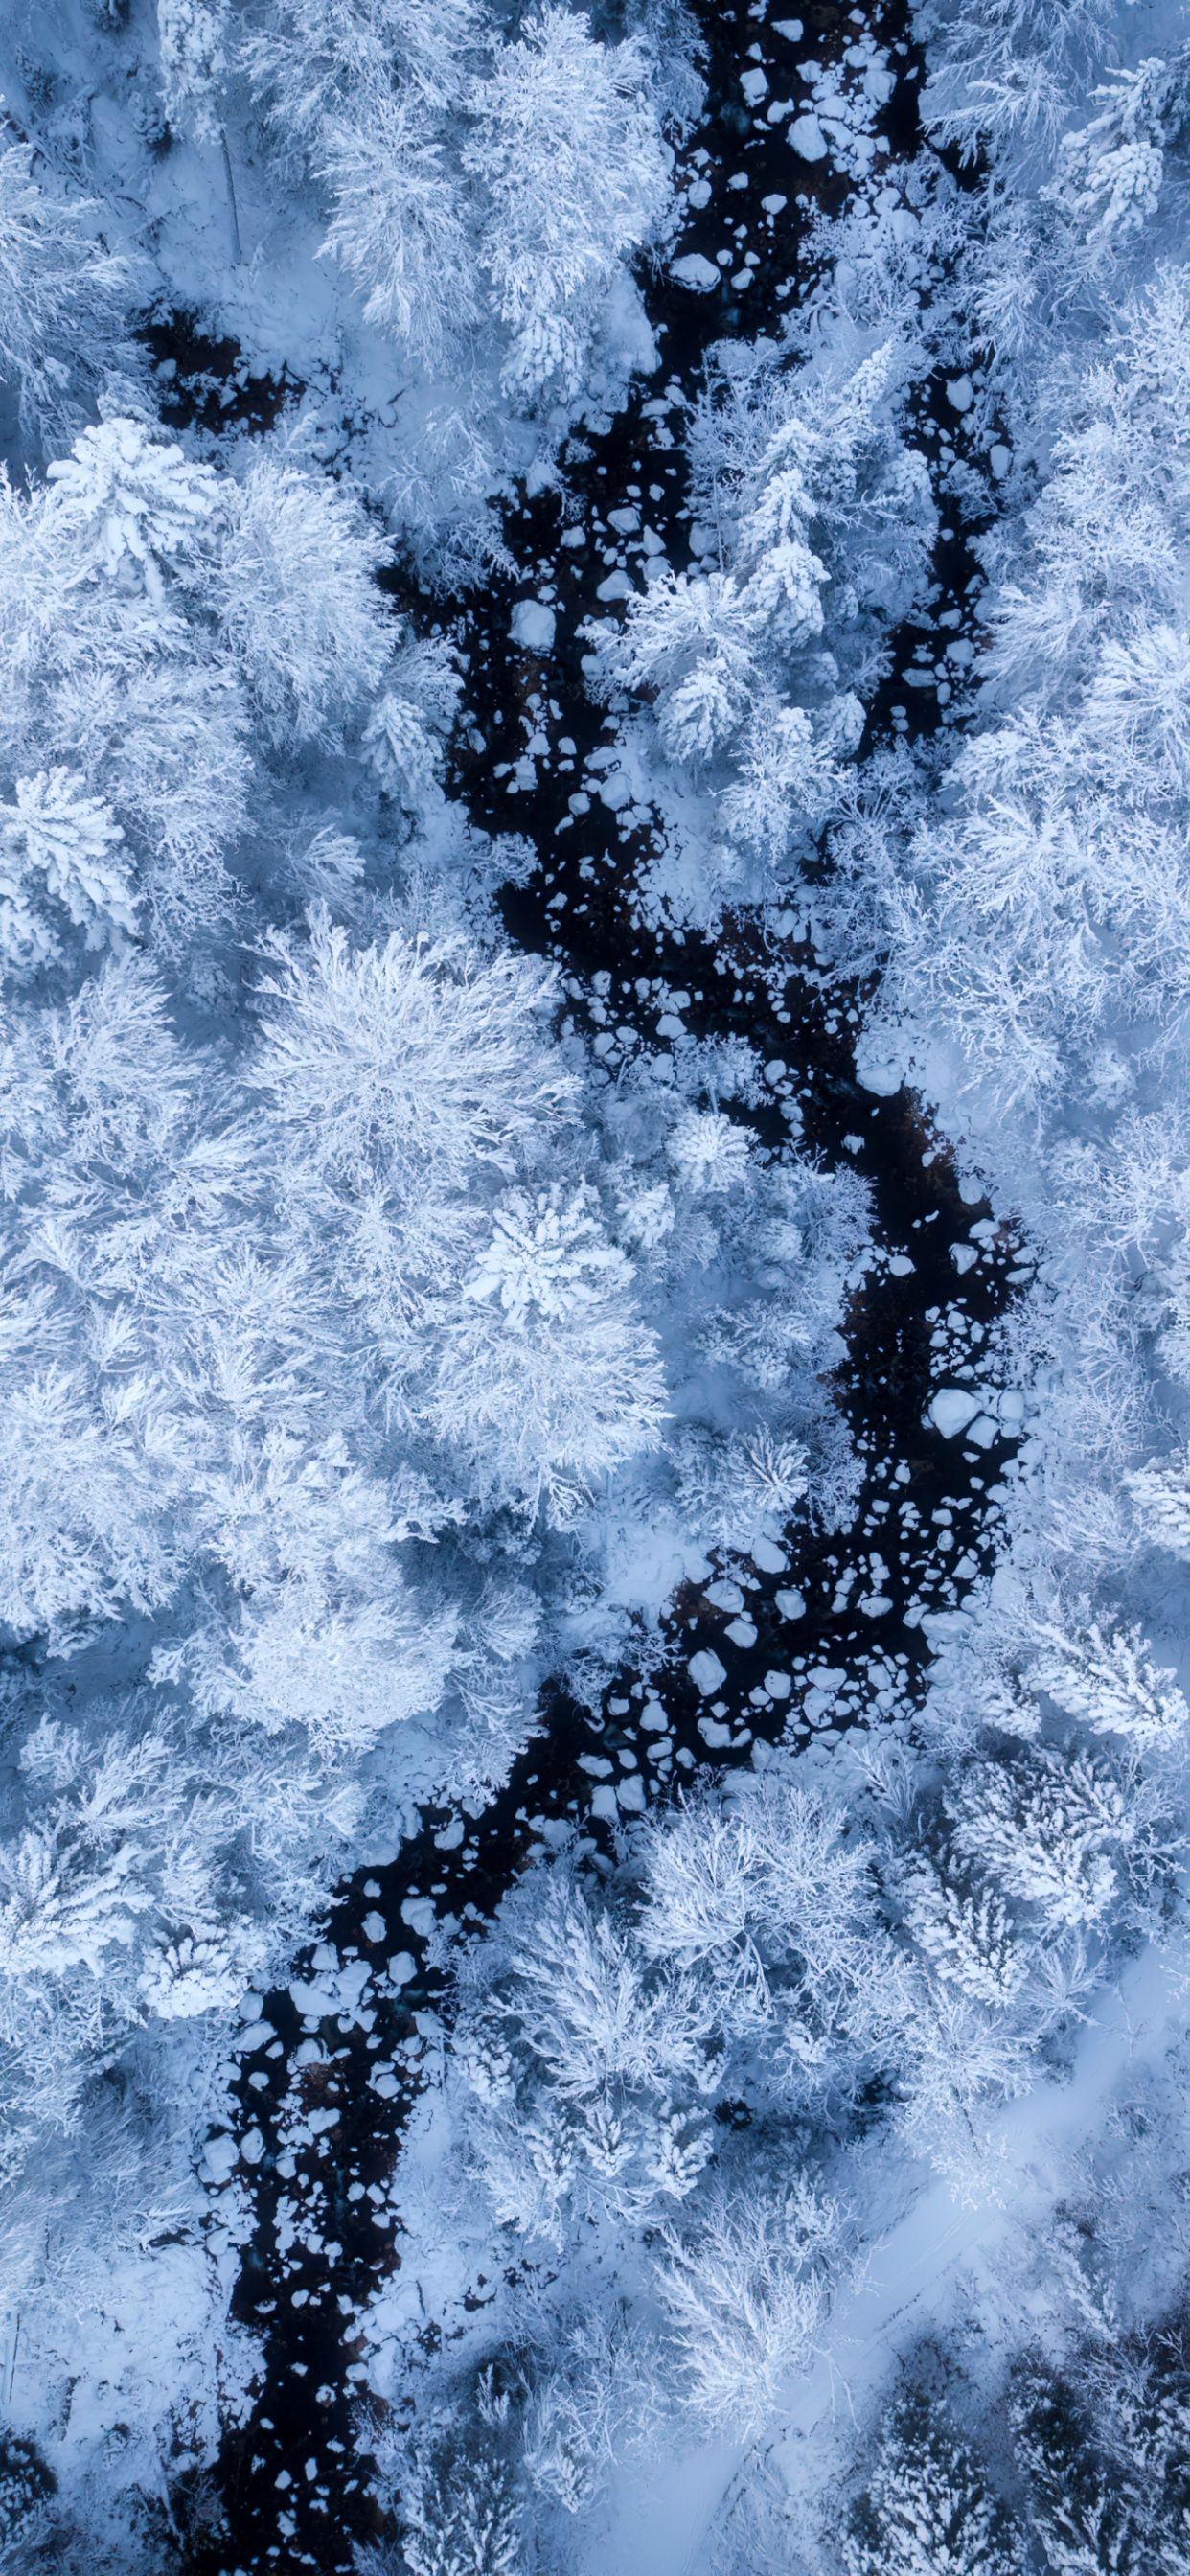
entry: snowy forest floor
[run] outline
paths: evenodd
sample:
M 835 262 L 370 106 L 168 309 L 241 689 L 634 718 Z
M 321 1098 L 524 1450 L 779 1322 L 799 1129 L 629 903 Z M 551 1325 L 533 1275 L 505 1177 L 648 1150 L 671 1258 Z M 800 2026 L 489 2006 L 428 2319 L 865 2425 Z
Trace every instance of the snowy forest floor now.
M 721 2544 L 759 2454 L 785 2509 L 821 2492 L 832 2454 L 828 2428 L 859 2417 L 862 2400 L 886 2378 L 898 2346 L 954 2325 L 958 2309 L 986 2304 L 990 2277 L 1014 2241 L 1039 2241 L 1069 2167 L 1068 2156 L 1092 2131 L 1114 2093 L 1136 2098 L 1184 2022 L 1190 1952 L 1181 1940 L 1135 1959 L 1090 2015 L 1064 2082 L 1042 2081 L 1026 2099 L 1007 2106 L 998 2122 L 996 2187 L 976 2198 L 959 2199 L 950 2185 L 923 2174 L 921 2195 L 874 2249 L 857 2288 L 839 2302 L 812 2368 L 787 2386 L 776 2420 L 757 2447 L 714 2441 L 618 2483 L 603 2528 L 590 2538 L 584 2564 L 604 2570 L 650 2569 L 650 2576 L 697 2576 L 713 2543 Z

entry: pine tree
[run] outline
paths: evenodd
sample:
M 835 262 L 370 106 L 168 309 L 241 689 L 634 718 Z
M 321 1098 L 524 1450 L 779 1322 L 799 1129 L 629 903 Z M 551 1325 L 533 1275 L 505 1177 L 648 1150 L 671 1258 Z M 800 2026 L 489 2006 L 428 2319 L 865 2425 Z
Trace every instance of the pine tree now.
M 477 281 L 465 199 L 436 124 L 418 100 L 380 97 L 365 122 L 331 126 L 322 144 L 317 173 L 330 190 L 332 213 L 322 252 L 335 258 L 362 293 L 365 319 L 399 342 L 430 373 L 453 357 L 478 313 Z
M 1154 1544 L 1182 1558 L 1190 1558 L 1190 1454 L 1181 1451 L 1166 1458 L 1152 1460 L 1125 1478 L 1142 1534 Z
M 185 557 L 210 529 L 217 503 L 217 480 L 211 468 L 189 462 L 175 443 L 154 439 L 142 421 L 113 416 L 85 430 L 74 443 L 69 458 L 49 465 L 53 516 L 79 549 L 81 560 L 114 579 L 132 573 L 156 606 L 164 602 L 163 574 Z
M 491 70 L 473 83 L 468 97 L 473 127 L 462 156 L 490 206 L 481 255 L 512 342 L 503 372 L 508 390 L 532 402 L 553 389 L 568 397 L 577 390 L 599 307 L 622 261 L 659 232 L 669 202 L 669 163 L 648 94 L 646 55 L 633 39 L 607 46 L 592 39 L 587 14 L 548 4 L 524 20 L 519 37 L 495 48 Z
M 472 65 L 483 26 L 482 0 L 268 0 L 261 25 L 245 38 L 240 53 L 257 93 L 268 102 L 272 121 L 284 150 L 296 145 L 316 159 L 331 130 L 364 129 L 384 98 L 405 96 L 436 113 L 452 106 Z
M 12 2431 L 4 2430 L 0 2432 L 0 2543 L 35 2539 L 43 2508 L 54 2491 L 55 2479 L 32 2442 Z
M 1156 211 L 1164 176 L 1164 147 L 1175 138 L 1190 112 L 1190 47 L 1182 47 L 1169 57 L 1148 56 L 1133 68 L 1114 70 L 1109 83 L 1094 90 L 1101 111 L 1086 125 L 1060 139 L 1056 177 L 1042 194 L 1060 206 L 1092 245 L 1120 240 L 1140 231 Z
M 364 728 L 364 750 L 384 791 L 398 805 L 416 813 L 441 765 L 444 739 L 449 732 L 458 704 L 461 682 L 452 649 L 437 637 L 403 643 L 391 664 L 388 681 Z
M 67 424 L 74 426 L 121 344 L 125 317 L 137 294 L 137 268 L 126 254 L 107 248 L 100 235 L 104 210 L 97 200 L 70 195 L 45 183 L 34 146 L 18 141 L 0 150 L 0 380 L 15 387 L 23 421 L 46 438 Z
M 1010 1895 L 1037 1906 L 1051 1923 L 1076 1929 L 1100 1922 L 1121 1890 L 1120 1866 L 1133 1839 L 1127 1786 L 1100 1757 L 1078 1752 L 1065 1755 L 1045 1746 L 1002 1765 L 982 1763 L 969 1769 L 953 1811 L 955 1847 Z
M 732 736 L 750 702 L 757 682 L 759 621 L 732 575 L 717 573 L 678 574 L 668 571 L 630 601 L 625 623 L 598 640 L 610 684 L 659 692 L 658 728 L 666 751 L 679 760 L 705 760 Z
M 846 2576 L 1015 2576 L 1020 2564 L 1011 2532 L 992 2495 L 984 2469 L 943 2408 L 917 2393 L 901 2399 L 885 2418 L 865 2488 L 853 2507 L 842 2547 Z
M 829 2314 L 842 2252 L 841 2213 L 804 2178 L 787 2190 L 769 2190 L 758 2184 L 738 2185 L 731 2195 L 705 2204 L 685 2238 L 663 2230 L 665 2253 L 656 2272 L 657 2292 L 668 2323 L 687 2402 L 709 2428 L 745 2436 L 761 2428 L 778 2402 L 782 2382 L 806 2370 Z
M 207 569 L 204 591 L 259 719 L 279 749 L 300 742 L 341 740 L 345 721 L 361 713 L 385 678 L 395 635 L 373 577 L 389 551 L 348 491 L 306 471 L 283 454 L 254 462 L 241 483 L 229 489 L 218 557 Z
M 1048 2576 L 1152 2576 L 1154 2561 L 1149 2553 L 1143 2515 L 1112 2465 L 1104 2461 L 1093 2428 L 1069 2383 L 1041 2362 L 1025 2361 L 1016 2372 L 1013 2407 L 1018 2459 L 1028 2479 L 1029 2520 Z
M 1027 1975 L 1027 1957 L 999 1890 L 979 1883 L 946 1856 L 921 1853 L 912 1859 L 905 1873 L 904 1890 L 907 1926 L 937 1975 L 979 2003 L 995 2009 L 1010 2009 Z
M 206 143 L 218 140 L 222 130 L 219 111 L 221 87 L 227 73 L 231 27 L 230 0 L 156 0 L 161 81 L 166 119 L 176 132 Z
M 631 1273 L 627 1259 L 602 1233 L 598 1200 L 589 1185 L 581 1184 L 569 1195 L 557 1182 L 532 1197 L 520 1189 L 509 1192 L 494 1206 L 492 1236 L 463 1290 L 468 1300 L 494 1299 L 514 1330 L 525 1331 L 534 1315 L 556 1322 L 581 1310 L 597 1308 L 613 1290 L 627 1286 Z
M 1155 1666 L 1147 1651 L 1148 1642 L 1138 1625 L 1107 1630 L 1091 1616 L 1089 1603 L 1083 1602 L 1070 1627 L 1047 1622 L 1040 1650 L 1029 1677 L 1066 1713 L 1099 1733 L 1114 1733 L 1142 1748 L 1173 1745 L 1190 1725 L 1190 1709 L 1171 1669 Z
M 15 804 L 0 808 L 0 951 L 12 968 L 41 965 L 54 954 L 58 944 L 36 901 L 43 891 L 85 935 L 88 947 L 136 929 L 136 905 L 126 861 L 121 858 L 123 834 L 106 806 L 86 793 L 83 781 L 61 766 L 15 781 Z
M 400 2501 L 403 2523 L 400 2548 L 403 2576 L 520 2576 L 524 2565 L 522 2518 L 510 2481 L 497 2464 L 488 2462 L 478 2469 L 461 2460 L 439 2463 L 425 2457 L 414 2461 L 411 2474 L 402 2482 Z

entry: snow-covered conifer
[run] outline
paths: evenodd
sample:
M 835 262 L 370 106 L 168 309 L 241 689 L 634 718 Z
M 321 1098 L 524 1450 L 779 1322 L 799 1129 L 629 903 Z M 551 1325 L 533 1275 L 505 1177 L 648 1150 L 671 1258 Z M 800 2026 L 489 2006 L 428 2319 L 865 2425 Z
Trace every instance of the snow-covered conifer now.
M 908 1865 L 903 1883 L 908 1927 L 938 1976 L 975 2000 L 994 2009 L 1010 2010 L 1027 1975 L 1027 1951 L 1017 1938 L 1011 1916 L 998 1890 L 971 1880 L 933 1855 L 919 1854 Z
M 1184 1454 L 1174 1453 L 1171 1457 L 1151 1460 L 1128 1476 L 1127 1484 L 1142 1535 L 1153 1543 L 1179 1556 L 1190 1556 L 1190 1463 Z
M 33 2442 L 7 2429 L 0 2431 L 0 2543 L 36 2542 L 53 2486 L 53 2479 Z
M 443 741 L 449 731 L 458 704 L 460 681 L 454 655 L 442 639 L 433 636 L 402 644 L 391 663 L 387 681 L 364 729 L 363 746 L 383 790 L 398 804 L 416 811 L 440 767 Z
M 955 1846 L 997 1880 L 1007 1894 L 1038 1906 L 1054 1926 L 1090 1927 L 1103 1916 L 1120 1890 L 1120 1866 L 1133 1838 L 1128 1795 L 1117 1773 L 1097 1756 L 1077 1752 L 1068 1757 L 1042 1746 L 1003 1764 L 982 1763 L 964 1778 L 955 1812 Z
M 269 0 L 261 25 L 244 39 L 240 55 L 259 94 L 266 99 L 283 148 L 295 145 L 313 155 L 331 128 L 364 125 L 378 100 L 405 92 L 433 111 L 452 104 L 484 26 L 481 0 Z
M 865 2488 L 852 2509 L 842 2551 L 848 2576 L 1016 2576 L 1021 2562 L 1006 2518 L 994 2499 L 985 2470 L 942 2406 L 912 2393 L 895 2405 L 885 2419 Z
M 1018 2460 L 1027 2477 L 1028 2515 L 1048 2576 L 1134 2576 L 1148 2563 L 1158 2568 L 1161 2559 L 1147 2557 L 1146 2536 L 1129 2484 L 1104 2457 L 1074 2388 L 1040 2362 L 1027 2357 L 1016 2373 L 1013 2402 Z
M 522 2516 L 512 2483 L 497 2462 L 486 2462 L 480 2467 L 461 2458 L 437 2457 L 423 2448 L 402 2477 L 400 2491 L 402 2576 L 519 2576 L 524 2563 Z M 369 2562 L 380 2576 L 380 2561 Z
M 665 1383 L 656 1338 L 633 1307 L 630 1264 L 606 1238 L 582 1188 L 566 1199 L 556 1186 L 531 1200 L 516 1190 L 495 1203 L 491 1236 L 463 1285 L 463 1299 L 453 1316 L 442 1318 L 440 1347 L 428 1392 L 429 1418 L 443 1436 L 470 1456 L 478 1484 L 534 1511 L 540 1506 L 564 1521 L 573 1516 L 588 1487 L 630 1458 L 657 1446 L 665 1413 Z
M 216 140 L 220 132 L 220 91 L 229 67 L 231 28 L 231 0 L 156 0 L 161 81 L 166 119 L 175 130 L 205 143 Z
M 217 560 L 209 571 L 209 597 L 223 638 L 245 683 L 255 712 L 279 747 L 298 741 L 336 739 L 346 718 L 360 710 L 379 687 L 392 653 L 393 630 L 372 577 L 388 551 L 348 492 L 283 456 L 268 455 L 253 463 L 241 484 L 231 486 Z
M 1070 1627 L 1048 1622 L 1030 1678 L 1069 1716 L 1079 1719 L 1096 1733 L 1114 1733 L 1143 1748 L 1174 1744 L 1190 1724 L 1190 1711 L 1173 1671 L 1154 1664 L 1147 1650 L 1148 1642 L 1137 1625 L 1106 1630 L 1084 1603 L 1082 1618 Z
M 419 101 L 382 96 L 374 102 L 366 122 L 331 125 L 323 143 L 317 172 L 329 189 L 332 216 L 322 249 L 338 261 L 362 294 L 364 317 L 398 342 L 431 373 L 452 355 L 478 312 L 474 251 L 459 179 L 451 169 L 439 130 Z
M 834 2290 L 844 2263 L 845 2225 L 841 2211 L 807 2180 L 799 2176 L 786 2190 L 745 2185 L 702 2206 L 698 2220 L 683 2237 L 667 2229 L 656 2277 L 657 2292 L 667 2319 L 687 2403 L 712 2428 L 746 2436 L 762 2427 L 777 2404 L 783 2384 L 808 2367 L 831 2308 Z
M 645 591 L 633 595 L 624 627 L 608 634 L 600 643 L 614 684 L 657 690 L 659 698 L 658 723 L 663 742 L 672 756 L 684 760 L 705 759 L 732 735 L 748 705 L 756 682 L 759 621 L 731 574 L 683 574 L 665 573 Z
M 669 159 L 648 94 L 646 55 L 633 39 L 609 46 L 593 39 L 586 13 L 548 4 L 524 20 L 519 36 L 495 46 L 491 68 L 474 81 L 468 97 L 473 126 L 462 156 L 488 201 L 481 256 L 512 340 L 503 375 L 510 390 L 532 402 L 553 389 L 568 397 L 576 391 L 601 304 L 623 260 L 659 234 L 669 195 Z
M 75 419 L 112 361 L 122 338 L 125 316 L 136 295 L 137 272 L 127 253 L 108 247 L 103 238 L 103 208 L 98 200 L 69 195 L 52 187 L 32 145 L 20 140 L 0 149 L 0 380 L 15 388 L 22 419 L 44 434 Z
M 487 961 L 449 939 L 435 943 L 394 932 L 383 946 L 353 947 L 346 931 L 320 912 L 312 917 L 309 945 L 282 936 L 269 942 L 261 987 L 266 1017 L 248 1079 L 279 1125 L 310 1153 L 313 1168 L 332 1189 L 338 1181 L 362 1190 L 371 1174 L 404 1200 L 429 1182 L 440 1192 L 464 1181 L 476 1164 L 508 1174 L 544 1119 L 566 1113 L 575 1100 L 575 1080 L 536 1038 L 554 986 L 548 970 L 507 950 Z
M 77 546 L 82 560 L 112 578 L 132 575 L 155 605 L 164 601 L 163 577 L 208 531 L 216 509 L 217 481 L 211 468 L 189 462 L 175 443 L 154 439 L 141 420 L 111 417 L 83 431 L 66 459 L 51 464 L 47 474 L 53 490 L 53 513 Z
M 63 767 L 16 780 L 13 806 L 0 809 L 0 951 L 12 967 L 42 964 L 58 944 L 36 905 L 43 894 L 85 935 L 87 945 L 96 946 L 120 932 L 132 933 L 136 926 L 135 896 L 122 852 L 123 834 L 104 804 L 86 794 L 82 782 Z
M 1056 175 L 1046 193 L 1093 243 L 1115 241 L 1140 231 L 1157 208 L 1164 175 L 1164 144 L 1172 140 L 1190 112 L 1190 48 L 1184 46 L 1168 57 L 1147 56 L 1135 67 L 1114 70 L 1110 82 L 1092 93 L 1100 111 L 1080 130 L 1061 136 Z

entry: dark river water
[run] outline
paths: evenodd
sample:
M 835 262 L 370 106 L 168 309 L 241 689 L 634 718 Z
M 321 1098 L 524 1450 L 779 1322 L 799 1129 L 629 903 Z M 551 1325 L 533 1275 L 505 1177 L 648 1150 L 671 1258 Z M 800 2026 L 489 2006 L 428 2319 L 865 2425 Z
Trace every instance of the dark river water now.
M 756 1737 L 778 1738 L 841 1724 L 878 1689 L 911 1693 L 929 1659 L 921 1613 L 951 1605 L 994 1554 L 1007 1446 L 965 1450 L 922 1423 L 933 1390 L 985 1355 L 1020 1272 L 1018 1246 L 960 1191 L 952 1162 L 909 1095 L 878 1099 L 857 1083 L 852 1055 L 864 996 L 827 981 L 810 955 L 773 944 L 745 914 L 714 940 L 655 925 L 639 899 L 650 824 L 628 828 L 595 794 L 577 826 L 569 801 L 615 727 L 583 686 L 581 629 L 612 563 L 633 571 L 633 540 L 617 539 L 610 516 L 648 493 L 647 516 L 674 565 L 691 559 L 681 416 L 715 340 L 772 328 L 806 284 L 801 262 L 807 209 L 842 205 L 846 187 L 827 162 L 798 162 L 784 124 L 747 105 L 739 82 L 759 49 L 770 101 L 801 95 L 798 62 L 835 59 L 865 29 L 891 45 L 896 84 L 880 122 L 890 172 L 916 147 L 917 65 L 895 12 L 802 5 L 796 38 L 754 9 L 705 4 L 707 111 L 679 157 L 697 192 L 676 251 L 733 252 L 717 292 L 694 295 L 663 272 L 640 280 L 662 358 L 608 425 L 584 432 L 565 456 L 566 522 L 585 542 L 565 545 L 558 493 L 513 494 L 501 512 L 510 569 L 447 610 L 399 585 L 401 607 L 449 630 L 466 656 L 466 686 L 451 788 L 480 827 L 527 836 L 537 856 L 532 880 L 504 898 L 512 938 L 564 963 L 580 1025 L 658 1040 L 657 1021 L 677 990 L 692 1034 L 740 1035 L 783 1072 L 771 1109 L 752 1112 L 766 1144 L 786 1134 L 779 1098 L 797 1098 L 805 1145 L 869 1183 L 880 1260 L 852 1299 L 834 1391 L 862 1466 L 854 1519 L 844 1533 L 791 1528 L 780 1571 L 733 1565 L 756 1641 L 739 1647 L 724 1634 L 730 1613 L 690 1585 L 671 1604 L 661 1659 L 621 1676 L 594 1713 L 555 1689 L 543 1695 L 540 1730 L 484 1813 L 429 1811 L 394 1863 L 360 1870 L 339 1892 L 319 1949 L 294 1965 L 295 1978 L 346 1972 L 343 2009 L 300 2011 L 289 1989 L 268 1997 L 242 2059 L 237 2098 L 256 2159 L 246 2168 L 253 2214 L 234 2306 L 263 2344 L 264 2374 L 249 2422 L 226 2436 L 219 2473 L 230 2536 L 191 2554 L 194 2576 L 285 2567 L 348 2576 L 356 2543 L 378 2529 L 358 2408 L 367 2385 L 358 2321 L 381 2276 L 400 2259 L 400 2221 L 390 2192 L 397 2142 L 426 2047 L 417 2021 L 442 2003 L 442 1979 L 403 1910 L 420 1898 L 469 1921 L 488 1917 L 550 1818 L 568 1818 L 601 1835 L 591 1763 L 635 1769 L 652 1797 L 702 1765 L 747 1761 Z M 557 633 L 548 664 L 508 648 L 512 602 L 552 584 Z M 712 1645 L 727 1669 L 725 1718 L 711 1729 L 685 1666 L 697 1646 Z M 965 596 L 971 564 L 953 541 L 939 550 L 933 611 Z M 413 1971 L 401 1989 L 379 1976 L 353 2009 L 350 1992 L 398 1951 Z M 750 1696 L 770 1668 L 794 1675 L 794 1700 L 759 1704 Z M 665 1723 L 639 1726 L 646 1681 Z M 932 722 L 937 701 L 917 694 L 913 720 Z M 877 1621 L 860 1606 L 875 1588 L 888 1605 Z M 832 1680 L 818 1700 L 804 1696 L 820 1667 Z M 778 220 L 760 209 L 767 193 L 788 200 Z M 534 740 L 532 788 L 517 765 Z M 961 1272 L 951 1254 L 955 1243 L 975 1244 Z M 927 628 L 900 638 L 906 662 Z M 184 381 L 187 346 L 169 341 Z M 747 292 L 732 285 L 753 253 Z

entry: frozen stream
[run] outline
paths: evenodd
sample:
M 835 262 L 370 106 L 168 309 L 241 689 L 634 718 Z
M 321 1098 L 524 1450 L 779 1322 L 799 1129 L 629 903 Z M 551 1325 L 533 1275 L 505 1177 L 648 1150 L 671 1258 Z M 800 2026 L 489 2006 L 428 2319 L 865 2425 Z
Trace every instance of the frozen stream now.
M 841 202 L 830 159 L 799 160 L 789 119 L 768 106 L 804 96 L 799 63 L 838 61 L 860 27 L 888 46 L 898 78 L 879 124 L 891 169 L 914 142 L 914 64 L 892 14 L 820 5 L 768 26 L 761 10 L 708 4 L 708 114 L 682 152 L 688 221 L 676 251 L 720 269 L 719 287 L 697 294 L 668 274 L 643 281 L 662 362 L 607 428 L 587 434 L 566 459 L 568 526 L 554 491 L 507 505 L 503 533 L 518 570 L 460 603 L 452 629 L 469 662 L 453 790 L 484 829 L 528 835 L 538 856 L 534 878 L 505 903 L 511 934 L 564 964 L 573 1010 L 600 1040 L 609 1072 L 638 1035 L 653 1042 L 677 995 L 692 1033 L 743 1034 L 768 1066 L 772 1105 L 754 1113 L 766 1143 L 783 1135 L 782 1103 L 797 1100 L 805 1141 L 833 1165 L 847 1160 L 871 1184 L 879 1256 L 846 1320 L 847 1357 L 836 1386 L 864 1470 L 854 1522 L 842 1537 L 792 1530 L 784 1547 L 730 1570 L 745 1616 L 688 1586 L 671 1605 L 668 1657 L 652 1671 L 624 1674 L 593 1716 L 555 1693 L 503 1793 L 481 1814 L 430 1812 L 394 1864 L 360 1872 L 342 1891 L 320 1944 L 246 2034 L 238 2086 L 253 2230 L 243 2254 L 235 2311 L 262 2336 L 266 2377 L 248 2425 L 228 2435 L 221 2468 L 234 2546 L 208 2563 L 241 2571 L 308 2568 L 348 2576 L 355 2542 L 373 2527 L 354 2411 L 363 2378 L 357 2320 L 381 2271 L 399 2260 L 399 2215 L 389 2195 L 396 2140 L 426 2046 L 417 2021 L 438 1999 L 423 1937 L 432 1912 L 486 1917 L 551 1818 L 585 1819 L 597 1835 L 614 1800 L 605 1783 L 631 1776 L 652 1796 L 701 1763 L 747 1760 L 754 1739 L 838 1726 L 871 1693 L 910 1687 L 928 1658 L 928 1620 L 952 1607 L 996 1548 L 996 1497 L 1011 1445 L 944 1438 L 925 1418 L 937 1388 L 975 1375 L 1011 1289 L 1018 1250 L 981 1203 L 968 1202 L 912 1099 L 865 1092 L 852 1064 L 861 999 L 824 986 L 809 955 L 764 945 L 746 918 L 717 944 L 656 926 L 639 897 L 651 826 L 599 797 L 615 726 L 586 696 L 579 629 L 617 569 L 630 584 L 641 542 L 629 528 L 640 499 L 671 563 L 689 561 L 681 415 L 713 341 L 774 326 L 799 284 L 797 198 Z M 515 601 L 548 592 L 556 619 L 550 658 L 508 648 Z M 687 1675 L 688 1657 L 705 1644 L 726 1667 L 721 1709 L 709 1712 Z M 792 1699 L 767 1696 L 762 1676 L 774 1667 L 792 1675 Z M 740 79 L 758 69 L 768 85 L 759 109 Z M 939 581 L 961 582 L 970 567 L 939 561 Z

